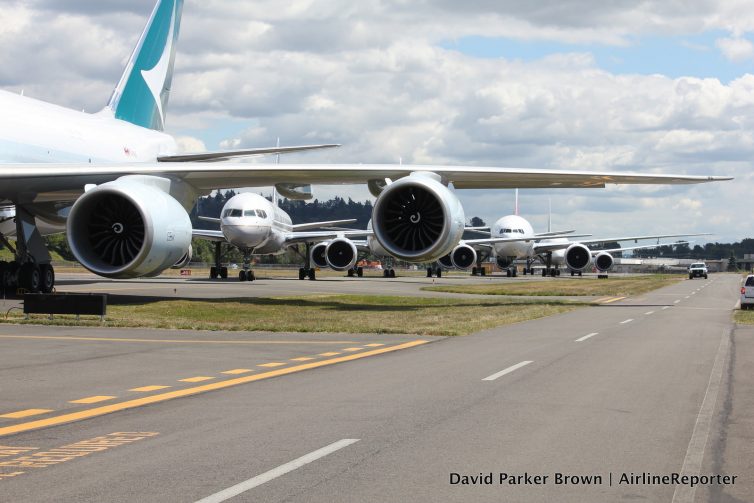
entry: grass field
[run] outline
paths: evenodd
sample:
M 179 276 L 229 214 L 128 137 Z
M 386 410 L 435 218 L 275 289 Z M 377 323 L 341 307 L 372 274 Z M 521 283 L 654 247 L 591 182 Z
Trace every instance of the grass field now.
M 684 275 L 643 275 L 639 276 L 617 277 L 606 279 L 599 279 L 588 277 L 547 281 L 515 282 L 498 282 L 490 279 L 490 284 L 461 286 L 446 286 L 426 287 L 422 290 L 456 293 L 516 296 L 628 296 L 642 294 L 684 280 Z
M 110 305 L 104 326 L 207 330 L 302 332 L 385 333 L 427 335 L 465 335 L 488 328 L 544 317 L 577 309 L 589 304 L 550 300 L 534 301 L 444 299 L 408 297 L 335 295 L 331 296 L 311 296 L 259 299 L 255 298 L 231 299 L 214 302 L 199 300 L 175 300 L 136 304 Z M 22 323 L 101 326 L 98 320 L 76 322 L 73 318 L 59 316 L 50 321 L 40 316 L 25 322 L 15 310 L 6 321 Z
M 735 322 L 743 324 L 754 324 L 754 310 L 739 310 L 735 312 Z

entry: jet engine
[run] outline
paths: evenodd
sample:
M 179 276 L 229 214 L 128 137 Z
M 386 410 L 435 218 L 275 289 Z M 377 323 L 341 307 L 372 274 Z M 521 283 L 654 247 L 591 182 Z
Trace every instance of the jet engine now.
M 591 252 L 587 246 L 579 243 L 574 243 L 567 248 L 564 255 L 566 265 L 573 271 L 584 271 L 592 262 Z
M 357 261 L 358 253 L 355 245 L 351 240 L 344 238 L 338 238 L 329 242 L 325 250 L 325 256 L 328 266 L 336 271 L 344 271 L 353 268 Z
M 612 268 L 614 264 L 614 260 L 611 254 L 607 252 L 601 252 L 596 255 L 594 260 L 595 266 L 599 272 L 607 272 Z
M 461 203 L 455 195 L 432 174 L 424 173 L 414 173 L 385 187 L 376 202 L 373 211 L 373 228 L 375 236 L 387 253 L 399 259 L 414 262 L 426 262 L 435 261 L 447 254 L 457 245 L 463 234 L 465 217 Z
M 311 262 L 317 267 L 321 268 L 325 268 L 329 267 L 326 257 L 327 242 L 322 242 L 315 245 L 311 247 Z
M 439 258 L 437 261 L 441 266 L 447 269 L 451 269 L 454 268 L 453 262 L 452 261 L 451 254 L 447 254 Z
M 177 263 L 189 253 L 192 234 L 192 226 L 187 212 L 176 199 L 153 185 L 122 179 L 103 184 L 88 191 L 77 200 L 70 210 L 67 221 L 67 234 L 70 247 L 75 257 L 84 267 L 98 275 L 114 278 L 128 278 L 156 275 Z
M 477 260 L 477 254 L 473 247 L 465 244 L 461 244 L 452 251 L 450 255 L 453 265 L 458 269 L 464 270 L 473 266 Z
M 185 255 L 177 262 L 170 268 L 174 269 L 181 269 L 188 266 L 193 256 L 193 248 L 190 244 L 189 247 Z

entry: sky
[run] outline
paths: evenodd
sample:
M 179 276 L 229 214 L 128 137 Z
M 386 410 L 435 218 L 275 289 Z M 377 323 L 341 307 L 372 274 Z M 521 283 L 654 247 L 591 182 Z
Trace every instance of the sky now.
M 730 242 L 754 236 L 750 215 L 754 187 L 754 0 L 610 0 L 529 0 L 365 0 L 358 2 L 342 0 L 186 0 L 166 127 L 187 151 L 261 146 L 324 143 L 341 143 L 339 150 L 286 156 L 282 162 L 439 164 L 733 176 L 735 181 L 693 186 L 611 186 L 605 189 L 525 190 L 520 195 L 521 214 L 539 231 L 545 230 L 549 200 L 553 208 L 553 227 L 600 235 L 712 232 L 709 241 Z M 0 19 L 0 88 L 80 110 L 96 112 L 104 106 L 153 7 L 154 0 L 3 0 Z M 477 215 L 489 223 L 513 211 L 513 190 L 467 190 L 458 192 L 468 218 Z M 314 187 L 315 196 L 324 200 L 336 195 L 361 200 L 372 198 L 364 186 Z

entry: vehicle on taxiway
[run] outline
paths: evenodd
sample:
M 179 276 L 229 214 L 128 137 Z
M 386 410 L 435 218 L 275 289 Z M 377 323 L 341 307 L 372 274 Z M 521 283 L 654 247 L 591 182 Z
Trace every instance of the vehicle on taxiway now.
M 708 278 L 708 271 L 707 267 L 705 263 L 692 263 L 689 267 L 688 271 L 689 279 L 693 279 L 697 277 L 702 277 L 706 279 Z
M 740 291 L 741 297 L 740 301 L 742 310 L 751 309 L 754 305 L 754 275 L 748 275 Z

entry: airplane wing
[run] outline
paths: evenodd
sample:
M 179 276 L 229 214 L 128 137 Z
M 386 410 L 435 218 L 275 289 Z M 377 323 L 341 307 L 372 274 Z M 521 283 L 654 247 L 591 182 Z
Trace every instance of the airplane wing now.
M 602 238 L 580 241 L 579 243 L 588 245 L 598 243 L 618 241 L 634 241 L 652 239 L 656 239 L 680 237 L 691 237 L 706 236 L 713 235 L 710 233 L 696 233 L 692 234 L 681 234 L 659 235 L 632 236 L 628 237 L 622 237 Z
M 295 231 L 303 231 L 311 229 L 326 228 L 353 223 L 357 221 L 357 219 L 346 219 L 340 220 L 307 223 L 292 225 L 292 229 Z
M 602 252 L 607 252 L 612 253 L 629 251 L 642 249 L 646 249 L 657 248 L 663 246 L 688 245 L 690 243 L 687 241 L 678 241 L 680 242 L 666 243 L 657 243 L 655 244 L 638 246 L 622 248 L 617 248 L 601 250 L 593 250 L 591 255 L 595 255 Z
M 218 230 L 192 229 L 192 233 L 193 237 L 211 241 L 216 241 L 225 242 L 226 239 L 222 232 Z
M 467 240 L 461 240 L 461 243 L 471 245 L 480 245 L 511 242 L 521 242 L 536 241 L 541 238 L 529 236 L 530 237 L 510 238 L 487 238 Z M 546 237 L 549 239 L 560 238 L 587 237 L 592 235 L 590 234 L 577 235 L 569 234 L 559 235 L 557 234 L 553 234 Z M 572 243 L 565 243 L 565 247 L 566 247 Z
M 87 184 L 99 184 L 115 180 L 125 175 L 150 175 L 181 179 L 201 191 L 250 186 L 269 186 L 281 183 L 332 184 L 358 184 L 388 179 L 394 180 L 416 172 L 436 173 L 459 189 L 528 188 L 596 188 L 611 184 L 692 184 L 732 179 L 728 177 L 643 174 L 555 170 L 531 170 L 515 168 L 346 164 L 340 165 L 274 164 L 171 162 L 146 162 L 129 164 L 0 164 L 0 201 L 38 201 L 72 201 L 78 198 Z
M 198 219 L 214 223 L 218 223 L 218 225 L 221 221 L 221 219 L 219 218 L 203 216 L 198 216 Z
M 287 234 L 285 238 L 284 246 L 290 246 L 294 244 L 320 242 L 338 238 L 341 237 L 363 237 L 371 234 L 371 231 L 361 231 L 354 230 L 350 231 L 324 231 L 302 232 L 292 232 Z
M 571 234 L 577 231 L 574 230 L 567 230 L 563 231 L 556 231 L 541 233 L 535 234 L 536 237 L 541 238 L 547 238 L 555 236 L 553 235 L 570 234 Z
M 274 154 L 281 154 L 299 152 L 311 150 L 340 147 L 340 144 L 323 144 L 317 145 L 279 147 L 259 148 L 230 151 L 225 151 L 194 153 L 190 153 L 174 155 L 161 156 L 157 158 L 157 162 L 211 162 L 224 161 L 235 158 Z

